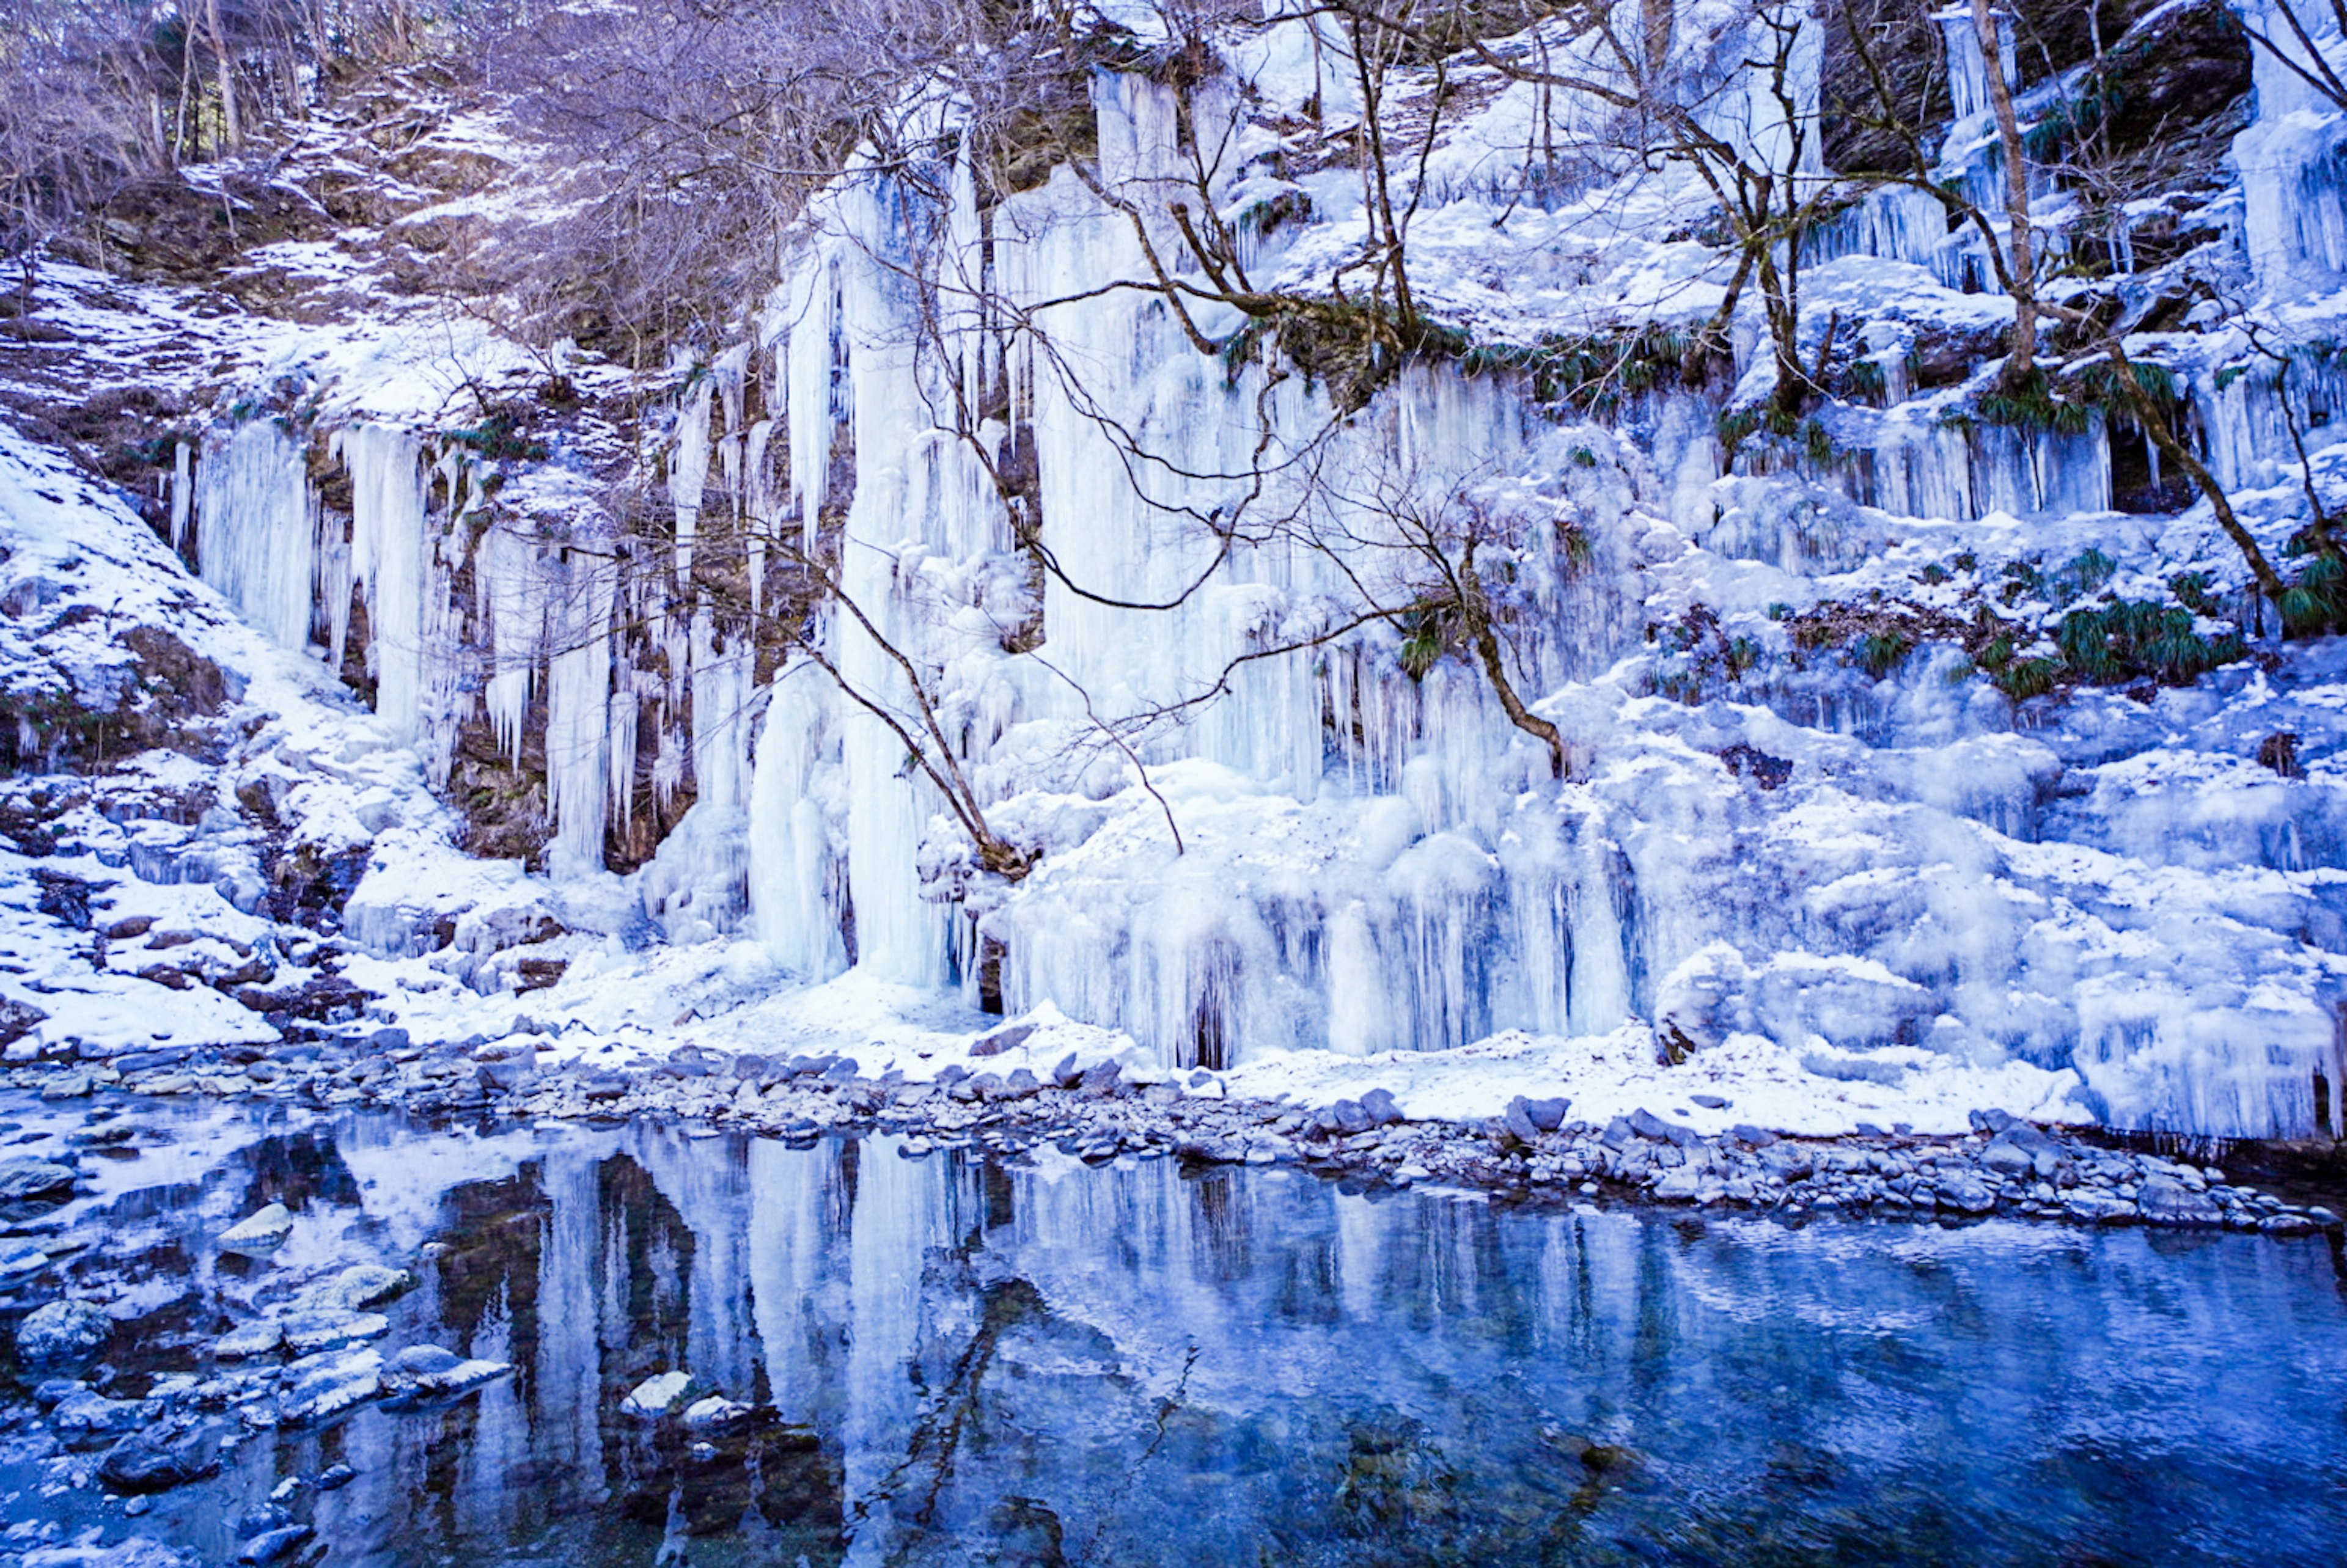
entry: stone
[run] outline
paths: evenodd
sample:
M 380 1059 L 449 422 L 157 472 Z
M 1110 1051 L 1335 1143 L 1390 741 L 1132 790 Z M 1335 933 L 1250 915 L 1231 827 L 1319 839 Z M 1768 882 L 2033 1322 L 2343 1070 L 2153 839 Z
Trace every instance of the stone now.
M 241 1359 L 270 1353 L 281 1348 L 284 1336 L 282 1323 L 274 1318 L 261 1318 L 240 1325 L 215 1341 L 212 1348 L 213 1355 L 220 1359 Z
M 642 1419 L 656 1419 L 672 1412 L 683 1403 L 692 1386 L 693 1379 L 690 1372 L 671 1370 L 656 1374 L 641 1382 L 622 1399 L 620 1409 L 623 1413 Z
M 323 1352 L 297 1360 L 287 1368 L 288 1380 L 278 1399 L 279 1420 L 290 1426 L 323 1420 L 377 1397 L 382 1390 L 383 1357 L 372 1347 Z
M 2136 1197 L 2137 1210 L 2147 1222 L 2160 1225 L 2215 1225 L 2222 1223 L 2221 1206 L 2203 1194 L 2194 1192 L 2171 1176 L 2155 1175 L 2147 1177 L 2138 1187 Z
M 390 1326 L 387 1317 L 380 1314 L 354 1312 L 333 1308 L 320 1308 L 290 1312 L 281 1321 L 286 1348 L 297 1356 L 348 1348 L 385 1333 Z
M 1667 1202 L 1684 1202 L 1696 1200 L 1703 1184 L 1704 1175 L 1696 1167 L 1689 1164 L 1667 1170 L 1653 1189 L 1654 1197 Z
M 231 1250 L 247 1252 L 270 1250 L 283 1243 L 293 1228 L 293 1215 L 282 1203 L 272 1202 L 231 1227 L 220 1237 L 221 1245 Z
M 971 1046 L 969 1054 L 973 1057 L 993 1056 L 1021 1046 L 1036 1030 L 1032 1023 L 1014 1023 L 999 1027 L 980 1036 Z
M 2086 1188 L 2073 1189 L 2063 1200 L 2063 1213 L 2075 1222 L 2093 1225 L 2112 1225 L 2130 1223 L 2138 1216 L 2135 1204 L 2108 1193 Z
M 1631 1112 L 1627 1119 L 1628 1129 L 1637 1135 L 1654 1141 L 1668 1141 L 1670 1133 L 1669 1124 L 1642 1107 Z
M 310 1539 L 313 1532 L 311 1527 L 297 1522 L 267 1532 L 248 1541 L 238 1554 L 237 1563 L 265 1568 L 288 1557 Z
M 1697 1093 L 1688 1097 L 1692 1103 L 1701 1108 L 1712 1110 L 1723 1110 L 1728 1108 L 1730 1102 L 1723 1097 L 1710 1094 Z
M 2305 1214 L 2294 1213 L 2281 1213 L 2266 1216 L 2259 1221 L 2258 1227 L 2262 1234 L 2280 1235 L 2295 1235 L 2310 1234 L 2321 1228 L 2316 1222 Z
M 703 1430 L 737 1423 L 754 1414 L 755 1407 L 713 1395 L 698 1400 L 687 1406 L 682 1414 L 683 1424 L 689 1429 Z
M 69 1195 L 77 1174 L 72 1167 L 29 1155 L 0 1159 L 0 1200 L 18 1201 Z
M 240 1542 L 249 1540 L 293 1522 L 293 1515 L 283 1503 L 270 1500 L 264 1500 L 246 1509 L 234 1524 L 234 1535 Z
M 1525 1100 L 1525 1109 L 1533 1126 L 1542 1132 L 1555 1132 L 1563 1125 L 1570 1102 L 1569 1099 L 1562 1097 Z
M 1087 1097 L 1113 1097 L 1121 1090 L 1122 1064 L 1112 1059 L 1098 1063 L 1082 1073 L 1077 1086 L 1077 1092 Z
M 95 1091 L 97 1081 L 88 1069 L 76 1069 L 60 1072 L 53 1076 L 41 1090 L 41 1099 L 51 1102 L 87 1097 Z
M 1058 1086 L 1064 1089 L 1072 1086 L 1081 1077 L 1077 1055 L 1071 1051 L 1052 1069 L 1052 1081 Z
M 73 1369 L 92 1362 L 114 1332 L 114 1321 L 100 1307 L 86 1302 L 61 1299 L 36 1309 L 18 1325 L 15 1346 L 20 1365 L 32 1369 Z
M 1981 1214 L 1994 1210 L 1996 1198 L 1986 1185 L 1977 1178 L 1967 1174 L 1961 1174 L 1942 1182 L 1936 1193 L 1940 1206 L 1968 1214 Z
M 1990 1143 L 1980 1157 L 1983 1165 L 2003 1176 L 2015 1177 L 2035 1172 L 2035 1160 L 2032 1153 L 2000 1136 Z
M 337 1461 L 320 1473 L 315 1483 L 321 1491 L 330 1491 L 337 1490 L 356 1479 L 357 1472 L 352 1465 L 343 1461 Z
M 0 1280 L 12 1284 L 33 1276 L 46 1269 L 49 1264 L 48 1253 L 36 1242 L 19 1239 L 0 1240 Z
M 220 1467 L 210 1427 L 201 1425 L 179 1430 L 168 1424 L 156 1424 L 124 1438 L 107 1452 L 99 1467 L 100 1481 L 117 1491 L 134 1494 L 150 1494 L 168 1491 L 211 1474 Z
M 1601 1142 L 1609 1147 L 1617 1150 L 1626 1147 L 1636 1134 L 1631 1123 L 1626 1118 L 1616 1116 L 1610 1121 L 1601 1136 Z
M 349 1266 L 331 1280 L 311 1286 L 300 1298 L 303 1307 L 355 1312 L 397 1296 L 414 1286 L 414 1277 L 405 1272 L 374 1264 L 361 1264 Z
M 394 1357 L 384 1377 L 385 1385 L 396 1397 L 431 1398 L 464 1392 L 479 1387 L 511 1371 L 511 1364 L 494 1360 L 462 1358 L 435 1344 L 406 1347 Z
M 1373 1125 L 1384 1126 L 1405 1121 L 1405 1116 L 1389 1090 L 1379 1087 L 1365 1092 L 1360 1098 L 1360 1104 Z
M 57 1433 L 69 1439 L 108 1435 L 128 1431 L 141 1424 L 144 1414 L 140 1402 L 111 1399 L 87 1389 L 77 1389 L 56 1403 L 50 1415 Z
M 1509 1134 L 1522 1142 L 1529 1143 L 1537 1140 L 1539 1131 L 1532 1122 L 1525 1097 L 1517 1095 L 1509 1103 L 1500 1121 L 1501 1127 Z

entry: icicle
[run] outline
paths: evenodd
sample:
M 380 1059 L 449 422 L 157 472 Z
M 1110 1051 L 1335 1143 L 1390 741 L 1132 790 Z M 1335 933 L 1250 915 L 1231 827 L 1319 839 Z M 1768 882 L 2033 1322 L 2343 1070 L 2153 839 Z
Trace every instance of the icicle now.
M 680 579 L 690 578 L 697 526 L 711 461 L 711 415 L 718 381 L 714 374 L 702 374 L 687 391 L 680 407 L 675 437 L 670 457 L 669 482 L 676 528 L 676 569 Z
M 606 747 L 620 743 L 612 702 L 610 625 L 615 587 L 608 568 L 583 552 L 573 552 L 560 564 L 562 596 L 548 612 L 556 646 L 549 661 L 548 684 L 547 767 L 557 836 L 548 852 L 553 871 L 563 877 L 587 875 L 601 868 L 611 761 Z
M 351 425 L 338 435 L 339 449 L 351 475 L 354 513 L 352 577 L 366 589 L 372 655 L 377 682 L 375 709 L 396 741 L 411 745 L 422 739 L 425 714 L 427 659 L 446 659 L 452 650 L 427 647 L 427 600 L 444 601 L 432 606 L 436 620 L 446 600 L 428 538 L 420 443 L 414 434 L 383 425 Z
M 199 573 L 271 641 L 296 651 L 307 647 L 312 617 L 314 535 L 313 504 L 302 446 L 268 419 L 241 425 L 205 455 L 200 467 L 196 495 Z
M 174 470 L 170 483 L 169 504 L 170 541 L 175 550 L 184 549 L 194 496 L 191 476 L 191 447 L 189 442 L 182 440 L 174 444 Z

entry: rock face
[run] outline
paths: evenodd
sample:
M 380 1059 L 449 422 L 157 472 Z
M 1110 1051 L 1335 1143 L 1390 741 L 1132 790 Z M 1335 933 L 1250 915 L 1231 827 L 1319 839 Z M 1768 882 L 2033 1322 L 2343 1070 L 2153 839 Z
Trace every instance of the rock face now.
M 37 1308 L 20 1324 L 15 1339 L 19 1363 L 30 1369 L 56 1370 L 78 1368 L 93 1360 L 112 1335 L 114 1322 L 102 1308 L 86 1302 L 62 1300 Z

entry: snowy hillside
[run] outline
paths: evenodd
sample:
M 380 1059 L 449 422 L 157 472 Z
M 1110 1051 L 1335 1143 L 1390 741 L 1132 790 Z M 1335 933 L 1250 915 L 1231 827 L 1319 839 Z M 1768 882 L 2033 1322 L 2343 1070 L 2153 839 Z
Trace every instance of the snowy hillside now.
M 1595 1119 L 1698 1095 L 1710 1121 L 1961 1131 L 1971 1109 L 2198 1134 L 2296 1137 L 2347 1128 L 2347 587 L 2342 587 L 2341 330 L 2347 318 L 2347 38 L 2279 0 L 2134 5 L 2108 36 L 1990 60 L 1967 10 L 1883 35 L 1877 103 L 1842 10 L 1711 1 L 1647 9 L 1636 49 L 1575 12 L 1442 41 L 1396 30 L 1373 57 L 1350 14 L 1083 15 L 1079 98 L 1001 115 L 973 77 L 913 89 L 790 223 L 724 333 L 635 365 L 410 275 L 479 213 L 509 248 L 566 200 L 509 103 L 436 104 L 374 164 L 384 115 L 315 126 L 269 166 L 215 165 L 220 200 L 300 207 L 209 280 L 128 279 L 53 260 L 0 350 L 0 701 L 15 722 L 0 815 L 9 1059 L 402 1030 L 416 1042 L 537 1033 L 592 1060 L 833 1048 L 928 1078 L 1007 1017 L 1037 1024 L 1018 1061 L 1066 1055 L 1319 1103 L 1383 1085 L 1415 1116 L 1489 1116 L 1517 1094 L 1562 1093 Z

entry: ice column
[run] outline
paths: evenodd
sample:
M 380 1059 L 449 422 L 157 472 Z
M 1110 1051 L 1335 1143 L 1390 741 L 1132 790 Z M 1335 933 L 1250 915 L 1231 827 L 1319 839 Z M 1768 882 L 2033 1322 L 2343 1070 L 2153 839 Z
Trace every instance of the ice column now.
M 281 646 L 296 651 L 307 647 L 311 622 L 314 520 L 302 446 L 270 419 L 244 423 L 205 456 L 199 468 L 197 498 L 199 573 L 257 628 Z

